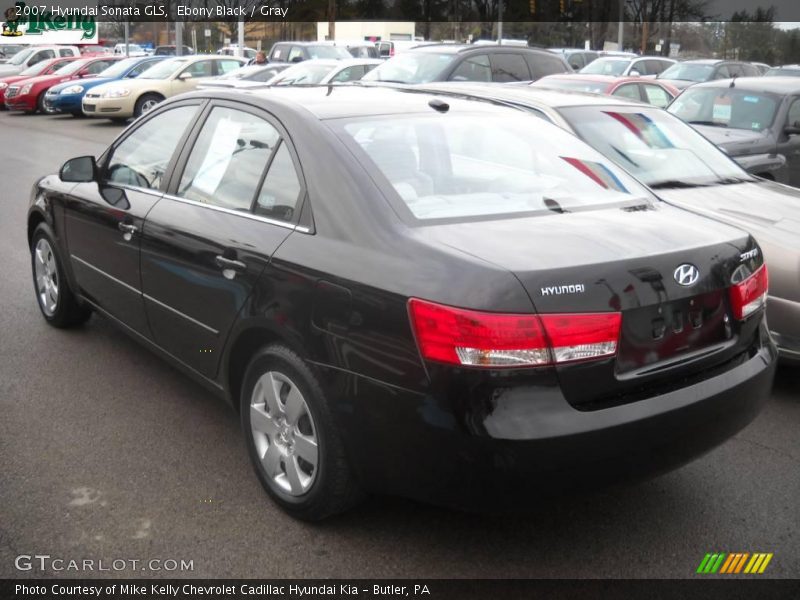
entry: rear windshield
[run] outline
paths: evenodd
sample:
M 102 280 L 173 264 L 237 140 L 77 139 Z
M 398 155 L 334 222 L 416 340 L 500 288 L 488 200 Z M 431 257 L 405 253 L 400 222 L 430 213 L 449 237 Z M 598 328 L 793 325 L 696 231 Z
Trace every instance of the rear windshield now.
M 531 84 L 534 87 L 541 87 L 570 90 L 585 92 L 603 94 L 610 84 L 604 82 L 600 82 L 583 80 L 578 77 L 559 77 L 557 78 L 543 78 Z
M 619 76 L 623 74 L 625 70 L 631 62 L 631 59 L 608 59 L 600 58 L 592 62 L 581 69 L 579 73 Z
M 371 164 L 391 185 L 413 217 L 419 220 L 454 219 L 498 215 L 504 216 L 569 212 L 651 197 L 648 191 L 607 159 L 572 135 L 539 119 L 513 112 L 508 115 L 480 114 L 417 115 L 404 117 L 394 115 L 339 123 L 343 137 L 360 157 L 363 164 Z
M 335 46 L 322 45 L 318 46 L 307 46 L 306 48 L 311 59 L 350 59 L 352 57 L 346 48 Z
M 698 64 L 682 63 L 678 63 L 663 71 L 657 78 L 702 82 L 706 81 L 710 78 L 713 71 L 713 65 Z

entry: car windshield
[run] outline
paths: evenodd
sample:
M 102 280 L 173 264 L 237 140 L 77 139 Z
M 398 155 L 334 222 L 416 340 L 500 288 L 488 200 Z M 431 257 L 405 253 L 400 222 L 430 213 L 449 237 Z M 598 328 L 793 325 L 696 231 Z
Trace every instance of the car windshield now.
M 164 60 L 143 72 L 137 79 L 166 79 L 168 78 L 179 69 L 187 65 L 189 59 L 183 58 L 175 58 Z
M 348 59 L 353 58 L 345 48 L 335 46 L 323 45 L 317 46 L 307 46 L 306 48 L 311 59 Z
M 437 80 L 445 69 L 452 64 L 456 57 L 454 54 L 437 53 L 410 51 L 395 56 L 368 73 L 361 79 L 365 81 L 380 81 L 415 84 L 431 82 Z
M 336 66 L 300 63 L 283 71 L 268 81 L 269 85 L 285 86 L 294 85 L 312 85 L 319 84 L 329 72 L 330 73 Z
M 61 76 L 66 75 L 71 75 L 76 73 L 91 61 L 87 59 L 83 59 L 70 62 L 65 65 L 57 70 L 54 74 Z
M 710 77 L 713 71 L 713 65 L 684 63 L 678 63 L 663 71 L 657 78 L 702 82 L 707 81 Z
M 563 77 L 553 78 L 545 77 L 531 84 L 532 87 L 543 87 L 550 88 L 571 90 L 594 93 L 604 93 L 608 86 L 606 82 L 600 82 L 583 80 L 578 77 L 569 76 L 571 77 Z
M 129 70 L 141 62 L 140 59 L 134 58 L 128 58 L 116 62 L 99 73 L 98 77 L 109 78 L 117 78 L 122 76 Z
M 623 74 L 625 70 L 632 60 L 627 59 L 613 59 L 601 58 L 593 61 L 589 64 L 582 68 L 579 72 L 587 74 L 594 74 L 618 76 Z
M 48 68 L 51 63 L 48 59 L 35 64 L 22 71 L 19 75 L 22 76 L 35 76 L 40 74 Z
M 742 180 L 750 178 L 739 166 L 714 145 L 681 120 L 655 108 L 593 107 L 563 107 L 560 112 L 582 139 L 651 187 L 687 187 Z
M 32 55 L 36 48 L 29 48 L 20 51 L 8 60 L 8 64 L 15 65 L 21 65 Z
M 800 67 L 796 68 L 771 68 L 767 70 L 764 76 L 785 76 L 800 77 Z
M 715 87 L 689 88 L 668 107 L 668 111 L 690 124 L 705 125 L 734 129 L 761 131 L 769 127 L 772 123 L 781 98 L 771 94 L 761 93 L 726 87 Z
M 446 115 L 383 116 L 349 120 L 332 124 L 355 153 L 362 155 L 360 162 L 373 165 L 388 181 L 413 217 L 419 220 L 478 218 L 494 215 L 522 215 L 572 212 L 610 204 L 636 202 L 653 198 L 646 189 L 610 161 L 566 131 L 535 118 L 521 118 L 517 112 L 506 115 L 461 113 Z

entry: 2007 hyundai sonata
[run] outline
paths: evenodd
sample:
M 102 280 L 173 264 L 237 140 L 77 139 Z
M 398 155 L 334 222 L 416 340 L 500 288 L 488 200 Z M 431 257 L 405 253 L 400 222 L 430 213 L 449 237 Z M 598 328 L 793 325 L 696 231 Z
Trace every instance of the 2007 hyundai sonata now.
M 727 439 L 755 417 L 767 397 L 775 369 L 775 350 L 762 319 L 768 276 L 757 243 L 745 232 L 661 203 L 626 173 L 569 133 L 500 105 L 395 90 L 322 87 L 251 92 L 198 92 L 166 101 L 126 130 L 100 158 L 78 157 L 34 185 L 27 226 L 36 295 L 43 317 L 56 328 L 78 325 L 95 312 L 113 320 L 129 333 L 230 401 L 240 412 L 248 449 L 259 479 L 271 497 L 292 515 L 313 521 L 347 509 L 366 492 L 392 493 L 449 505 L 494 506 L 511 499 L 529 501 L 544 493 L 654 473 L 678 466 Z

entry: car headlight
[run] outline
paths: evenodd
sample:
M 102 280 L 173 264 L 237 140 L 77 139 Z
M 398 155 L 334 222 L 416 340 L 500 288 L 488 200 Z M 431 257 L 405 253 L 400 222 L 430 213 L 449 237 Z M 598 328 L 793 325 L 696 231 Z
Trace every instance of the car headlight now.
M 32 84 L 27 84 L 22 87 L 19 93 L 19 95 L 25 95 L 29 93 L 30 92 L 32 88 Z
M 59 93 L 66 95 L 75 94 L 79 94 L 84 91 L 84 87 L 79 85 L 74 85 L 64 89 Z
M 104 92 L 103 92 L 101 97 L 106 98 L 118 98 L 127 96 L 131 93 L 129 89 L 123 88 L 111 88 Z
M 4 82 L 0 82 L 0 90 L 8 87 L 8 84 Z

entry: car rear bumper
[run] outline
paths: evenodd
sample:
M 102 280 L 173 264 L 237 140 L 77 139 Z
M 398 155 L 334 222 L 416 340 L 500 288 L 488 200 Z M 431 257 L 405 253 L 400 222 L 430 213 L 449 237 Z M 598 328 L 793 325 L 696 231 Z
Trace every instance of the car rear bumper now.
M 482 402 L 400 390 L 360 376 L 322 369 L 336 388 L 343 391 L 335 405 L 347 451 L 366 489 L 400 495 L 438 504 L 479 509 L 496 506 L 525 504 L 542 497 L 567 491 L 596 488 L 621 481 L 651 476 L 681 466 L 725 441 L 755 419 L 769 396 L 777 362 L 777 351 L 763 329 L 759 348 L 738 358 L 737 364 L 721 374 L 671 392 L 627 404 L 591 411 L 580 411 L 570 405 L 557 387 L 541 386 L 484 389 Z

